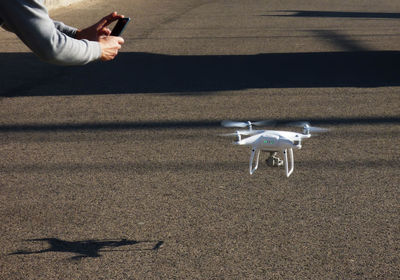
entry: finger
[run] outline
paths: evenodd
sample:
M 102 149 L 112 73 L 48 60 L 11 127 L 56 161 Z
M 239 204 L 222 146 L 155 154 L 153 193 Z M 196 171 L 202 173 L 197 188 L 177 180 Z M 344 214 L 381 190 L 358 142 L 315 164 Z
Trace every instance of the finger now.
M 116 12 L 114 12 L 102 18 L 97 24 L 98 25 L 100 29 L 107 25 L 107 23 L 109 20 Z
M 117 15 L 118 17 L 118 13 L 115 11 L 111 13 L 110 14 L 105 16 L 106 17 L 103 17 L 104 20 L 109 21 L 113 20 Z
M 106 16 L 101 19 L 97 24 L 98 27 L 99 25 L 99 28 L 102 28 L 108 25 L 114 21 L 122 17 L 122 15 L 118 15 L 118 13 L 117 12 L 113 12 Z
M 102 27 L 104 27 L 119 19 L 125 17 L 122 15 L 120 15 L 116 12 L 114 12 L 106 16 L 102 19 Z
M 103 28 L 100 30 L 99 30 L 98 34 L 101 36 L 109 36 L 111 34 L 111 30 L 108 28 L 105 27 Z
M 118 54 L 118 50 L 116 50 L 114 54 L 112 56 L 114 59 Z
M 118 39 L 118 41 L 117 41 L 120 45 L 124 44 L 124 39 L 121 37 L 117 37 Z

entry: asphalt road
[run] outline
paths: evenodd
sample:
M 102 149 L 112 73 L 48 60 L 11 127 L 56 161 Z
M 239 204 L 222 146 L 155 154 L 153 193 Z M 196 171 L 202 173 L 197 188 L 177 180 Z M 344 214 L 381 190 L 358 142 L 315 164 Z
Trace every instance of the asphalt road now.
M 87 26 L 114 9 L 135 19 L 126 29 L 124 50 L 114 61 L 78 67 L 58 67 L 42 63 L 12 34 L 0 30 L 0 279 L 398 279 L 400 272 L 400 194 L 399 190 L 400 82 L 400 3 L 396 1 L 334 1 L 188 0 L 184 1 L 124 0 L 110 2 L 94 0 L 52 12 L 52 17 L 78 27 Z M 231 139 L 216 136 L 233 131 L 218 125 L 224 119 L 245 120 L 274 119 L 280 124 L 303 120 L 331 129 L 328 133 L 309 139 L 295 155 L 295 171 L 289 179 L 285 178 L 283 169 L 267 167 L 264 161 L 252 177 L 248 172 L 249 149 L 231 145 Z

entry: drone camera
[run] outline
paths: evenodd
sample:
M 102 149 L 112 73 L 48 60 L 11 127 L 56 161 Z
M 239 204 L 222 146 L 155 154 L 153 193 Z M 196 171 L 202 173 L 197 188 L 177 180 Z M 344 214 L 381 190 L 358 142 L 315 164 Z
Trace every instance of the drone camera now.
M 268 166 L 273 167 L 278 167 L 283 166 L 284 163 L 283 160 L 278 157 L 277 156 L 277 152 L 271 152 L 269 157 L 267 158 L 266 163 Z

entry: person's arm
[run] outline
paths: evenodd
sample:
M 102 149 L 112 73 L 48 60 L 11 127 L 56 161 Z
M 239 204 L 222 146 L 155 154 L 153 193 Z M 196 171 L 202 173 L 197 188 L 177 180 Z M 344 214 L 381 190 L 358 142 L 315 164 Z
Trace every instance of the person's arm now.
M 73 38 L 62 32 L 56 28 L 57 22 L 55 23 L 51 20 L 45 7 L 38 0 L 0 0 L 0 16 L 4 21 L 6 28 L 13 32 L 37 55 L 42 59 L 51 63 L 66 65 L 82 65 L 101 58 L 102 54 L 102 48 L 99 42 L 84 40 L 78 40 Z
M 57 30 L 58 30 L 72 38 L 76 38 L 75 37 L 78 29 L 67 25 L 62 22 L 53 20 L 53 22 Z

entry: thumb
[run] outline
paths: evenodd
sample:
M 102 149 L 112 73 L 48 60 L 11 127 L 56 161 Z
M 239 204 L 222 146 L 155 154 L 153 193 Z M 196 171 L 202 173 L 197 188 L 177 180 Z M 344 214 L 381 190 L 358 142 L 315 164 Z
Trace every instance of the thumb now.
M 123 43 L 124 45 L 124 39 L 122 37 L 118 37 L 118 43 L 122 45 Z

